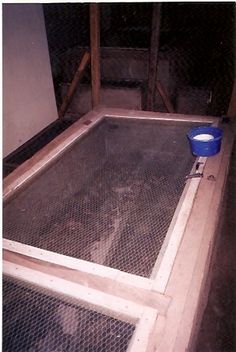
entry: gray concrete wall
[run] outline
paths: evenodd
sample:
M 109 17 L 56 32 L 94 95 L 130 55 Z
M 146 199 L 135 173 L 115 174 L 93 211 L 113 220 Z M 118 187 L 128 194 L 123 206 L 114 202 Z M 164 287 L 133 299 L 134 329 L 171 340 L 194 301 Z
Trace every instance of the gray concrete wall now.
M 148 78 L 149 49 L 119 48 L 115 48 L 101 47 L 101 77 L 102 81 L 131 82 L 135 82 L 141 85 L 147 84 Z M 174 99 L 176 92 L 176 81 L 180 82 L 176 78 L 175 56 L 168 52 L 160 52 L 159 55 L 157 74 L 166 92 L 174 104 Z M 61 56 L 61 65 L 60 72 L 64 82 L 71 82 L 76 71 L 79 63 L 86 48 L 78 47 L 78 46 L 68 50 L 68 51 Z M 166 109 L 158 92 L 155 97 L 155 110 L 166 111 Z M 84 75 L 89 79 L 90 77 L 90 73 L 88 67 Z M 142 101 L 145 101 L 145 96 L 146 92 L 143 92 Z M 145 104 L 141 107 L 145 109 Z
M 57 112 L 53 85 L 43 13 L 42 4 L 4 4 L 3 7 L 3 156 L 6 156 L 32 137 L 57 118 Z
M 108 107 L 141 110 L 142 105 L 142 101 L 141 90 L 138 88 L 129 88 L 115 87 L 111 88 L 105 87 L 101 87 L 100 92 L 100 105 Z M 84 114 L 92 110 L 91 91 L 90 85 L 80 84 L 77 88 L 67 112 L 68 113 L 77 114 Z M 61 92 L 63 98 L 68 90 L 68 85 L 65 84 L 61 86 Z

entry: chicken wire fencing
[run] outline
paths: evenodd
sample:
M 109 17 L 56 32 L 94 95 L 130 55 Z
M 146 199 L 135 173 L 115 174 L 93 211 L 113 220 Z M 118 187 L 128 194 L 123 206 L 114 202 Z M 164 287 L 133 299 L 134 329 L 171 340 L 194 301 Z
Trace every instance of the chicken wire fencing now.
M 235 7 L 233 3 L 222 3 L 217 4 L 183 3 L 161 3 L 160 37 L 157 75 L 160 80 L 176 111 L 182 113 L 196 113 L 216 115 L 226 114 L 232 87 L 234 74 L 235 42 Z M 111 88 L 114 95 L 119 95 L 121 87 L 136 92 L 138 96 L 132 107 L 146 109 L 148 73 L 153 9 L 158 3 L 99 3 L 100 15 L 101 79 L 103 88 Z M 75 73 L 84 52 L 89 49 L 90 44 L 89 31 L 89 4 L 81 3 L 43 4 L 48 42 L 58 107 Z M 90 86 L 90 66 L 85 71 L 78 90 L 68 111 L 72 114 L 83 114 L 90 109 L 91 105 L 81 107 L 81 101 L 80 94 L 85 95 Z M 154 103 L 154 111 L 167 111 L 157 92 Z M 109 105 L 109 99 L 105 97 L 103 102 Z
M 113 352 L 125 352 L 127 349 L 135 329 L 135 325 L 111 317 L 95 311 L 89 307 L 77 302 L 74 300 L 64 296 L 6 276 L 3 279 L 3 352 L 10 352 Z
M 128 121 L 113 119 L 106 119 L 63 155 L 60 159 L 6 205 L 3 212 L 4 238 L 96 263 L 146 277 L 150 276 L 185 184 L 185 176 L 189 174 L 195 159 L 190 152 L 186 135 L 189 128 L 197 124 L 190 123 L 166 123 L 146 121 Z

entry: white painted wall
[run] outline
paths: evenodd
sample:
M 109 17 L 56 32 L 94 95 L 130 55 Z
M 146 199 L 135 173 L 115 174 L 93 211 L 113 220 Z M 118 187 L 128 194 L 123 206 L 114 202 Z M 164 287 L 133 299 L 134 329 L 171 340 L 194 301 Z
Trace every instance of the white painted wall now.
M 58 117 L 57 112 L 50 63 L 42 5 L 40 4 L 15 4 L 3 4 L 3 156 L 6 156 L 28 140 L 52 122 Z

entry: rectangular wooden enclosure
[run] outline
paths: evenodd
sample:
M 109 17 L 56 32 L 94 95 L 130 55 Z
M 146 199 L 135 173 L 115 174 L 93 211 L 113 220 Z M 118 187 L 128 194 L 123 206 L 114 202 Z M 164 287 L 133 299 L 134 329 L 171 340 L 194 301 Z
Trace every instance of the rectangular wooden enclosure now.
M 52 328 L 50 333 L 41 335 L 31 339 L 25 350 L 33 351 L 40 344 L 60 344 L 58 332 L 64 329 L 70 337 L 64 350 L 73 351 L 114 351 L 186 351 L 192 340 L 200 299 L 208 269 L 228 166 L 233 138 L 225 127 L 221 153 L 209 158 L 192 156 L 186 136 L 190 128 L 201 125 L 218 125 L 218 118 L 206 116 L 191 116 L 117 109 L 97 109 L 84 116 L 4 180 L 4 237 L 3 242 L 4 274 L 8 283 L 6 287 L 20 286 L 20 293 L 29 289 L 23 286 L 34 285 L 29 295 L 41 297 L 41 293 L 34 293 L 39 289 L 46 290 L 46 297 L 57 294 L 62 295 L 62 299 L 73 298 L 73 308 L 62 302 L 52 305 L 56 329 Z M 82 310 L 85 317 L 86 332 L 78 330 Z M 108 330 L 107 341 L 98 338 L 105 326 Z M 119 326 L 123 321 L 121 331 L 112 330 L 109 324 Z M 6 327 L 6 337 L 14 324 L 9 323 Z M 72 311 L 71 322 L 62 320 Z M 111 343 L 111 330 L 118 338 Z M 191 177 L 194 173 L 202 174 L 202 177 Z M 7 288 L 5 297 L 13 295 Z M 88 307 L 89 312 L 85 311 L 80 305 Z M 100 313 L 107 317 L 97 317 Z M 50 298 L 41 298 L 49 302 Z

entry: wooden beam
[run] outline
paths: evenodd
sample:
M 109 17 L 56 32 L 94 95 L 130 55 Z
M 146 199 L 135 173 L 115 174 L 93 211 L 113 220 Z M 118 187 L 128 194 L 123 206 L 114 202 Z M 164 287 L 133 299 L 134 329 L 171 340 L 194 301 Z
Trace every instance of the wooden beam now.
M 161 4 L 157 3 L 154 3 L 153 6 L 152 27 L 151 43 L 149 57 L 149 67 L 148 82 L 147 103 L 147 110 L 152 111 L 153 109 L 155 90 L 156 81 L 157 67 L 158 58 L 159 44 L 160 31 L 161 13 Z
M 229 105 L 227 113 L 227 116 L 231 118 L 235 118 L 236 120 L 236 77 L 234 81 L 233 89 Z
M 99 4 L 93 4 L 90 4 L 90 36 L 91 58 L 91 72 L 92 94 L 92 106 L 93 108 L 99 104 L 100 100 L 100 23 L 99 8 Z
M 102 266 L 98 264 L 84 261 L 79 259 L 73 258 L 25 245 L 17 242 L 9 241 L 4 239 L 4 248 L 10 248 L 10 250 L 3 249 L 3 259 L 9 262 L 48 274 L 98 290 L 125 299 L 130 300 L 136 303 L 157 309 L 159 314 L 165 314 L 170 303 L 170 298 L 159 293 L 151 291 L 152 283 L 149 279 L 140 277 L 127 273 L 123 273 L 116 269 Z
M 172 103 L 169 98 L 164 89 L 164 88 L 161 83 L 160 80 L 157 79 L 156 86 L 157 90 L 159 93 L 166 108 L 169 113 L 173 113 L 175 112 Z
M 183 237 L 186 226 L 191 215 L 191 212 L 197 192 L 199 185 L 201 181 L 201 178 L 194 178 L 188 180 L 183 192 L 168 230 L 163 244 L 155 265 L 153 269 L 152 276 L 154 280 L 153 286 L 153 290 L 164 293 L 170 276 L 179 247 Z M 199 157 L 196 162 L 191 172 L 192 173 L 196 172 L 196 165 L 198 162 L 201 163 L 198 172 L 202 173 L 204 169 L 207 159 L 206 157 Z
M 14 263 L 3 260 L 3 274 L 32 284 L 38 287 L 41 287 L 52 291 L 75 299 L 81 302 L 88 303 L 92 305 L 95 311 L 104 313 L 120 320 L 137 322 L 142 316 L 144 308 L 143 306 L 123 299 L 118 297 L 115 297 L 97 290 L 89 288 L 67 280 L 59 278 L 53 275 L 34 270 Z
M 180 114 L 174 113 L 176 114 L 160 112 L 141 111 L 124 109 L 116 108 L 108 108 L 102 109 L 98 108 L 99 111 L 103 112 L 104 117 L 115 118 L 121 119 L 119 118 L 138 120 L 148 120 L 159 121 L 157 120 L 180 122 L 187 122 L 191 123 L 195 122 L 204 123 L 218 123 L 219 119 L 220 118 L 212 116 L 194 115 Z
M 78 68 L 69 87 L 68 91 L 64 98 L 61 106 L 59 112 L 59 118 L 62 118 L 64 115 L 72 99 L 79 81 L 87 66 L 90 60 L 90 53 L 86 51 L 83 56 L 80 63 Z
M 142 318 L 141 318 L 136 326 L 136 328 L 128 347 L 127 352 L 147 352 L 151 350 L 148 349 L 149 340 L 152 332 L 154 328 L 157 317 L 157 311 L 154 310 L 149 308 L 145 308 Z

